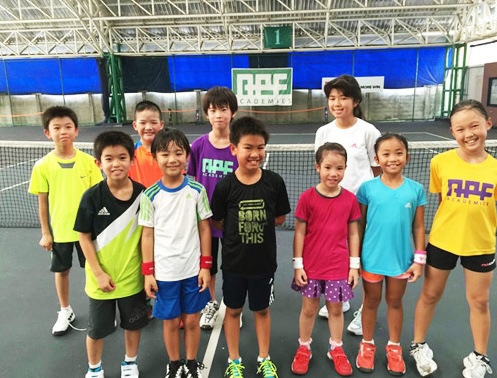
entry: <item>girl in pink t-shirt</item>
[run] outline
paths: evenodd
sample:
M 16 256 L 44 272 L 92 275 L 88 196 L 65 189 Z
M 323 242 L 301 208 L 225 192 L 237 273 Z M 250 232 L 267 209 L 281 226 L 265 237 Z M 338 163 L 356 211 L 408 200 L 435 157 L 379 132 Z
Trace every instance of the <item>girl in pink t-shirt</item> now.
M 320 178 L 320 183 L 302 193 L 299 199 L 295 213 L 296 220 L 293 249 L 293 257 L 294 279 L 291 287 L 302 294 L 302 306 L 299 322 L 299 347 L 295 355 L 291 368 L 294 374 L 302 375 L 307 373 L 309 361 L 312 356 L 310 345 L 312 341 L 311 337 L 316 316 L 319 309 L 320 297 L 324 296 L 329 314 L 328 322 L 330 331 L 329 347 L 327 356 L 332 360 L 338 374 L 343 376 L 352 375 L 352 367 L 343 349 L 342 337 L 344 321 L 342 307 L 342 302 L 353 298 L 353 288 L 357 285 L 359 277 L 359 221 L 361 217 L 360 209 L 355 195 L 339 185 L 344 176 L 348 154 L 342 145 L 328 142 L 319 147 L 316 153 L 316 169 Z

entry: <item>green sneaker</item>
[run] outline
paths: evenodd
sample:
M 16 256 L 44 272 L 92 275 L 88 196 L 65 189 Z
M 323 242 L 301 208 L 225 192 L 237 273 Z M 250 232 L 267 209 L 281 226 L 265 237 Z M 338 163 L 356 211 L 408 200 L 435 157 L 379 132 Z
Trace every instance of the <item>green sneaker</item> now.
M 271 360 L 267 359 L 263 359 L 262 361 L 258 362 L 257 374 L 261 377 L 266 378 L 278 378 L 277 372 L 276 374 L 277 369 L 275 365 Z
M 229 363 L 224 375 L 225 378 L 243 378 L 243 371 L 245 367 L 243 365 L 241 361 L 242 360 L 235 359 Z

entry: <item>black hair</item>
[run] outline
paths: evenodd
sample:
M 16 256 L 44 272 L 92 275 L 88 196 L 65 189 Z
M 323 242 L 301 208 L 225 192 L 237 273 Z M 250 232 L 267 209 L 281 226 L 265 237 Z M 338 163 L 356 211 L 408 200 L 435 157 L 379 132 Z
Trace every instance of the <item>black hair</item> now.
M 76 129 L 78 128 L 78 119 L 76 114 L 71 108 L 64 106 L 52 106 L 45 110 L 42 115 L 42 122 L 44 130 L 49 130 L 49 125 L 51 121 L 55 118 L 59 118 L 66 117 L 70 118 L 74 124 Z
M 315 154 L 315 159 L 317 164 L 320 165 L 322 162 L 324 158 L 325 152 L 333 152 L 344 157 L 345 161 L 346 164 L 347 160 L 347 152 L 346 150 L 341 144 L 332 142 L 326 142 L 318 148 Z
M 377 154 L 379 147 L 380 146 L 382 142 L 392 139 L 395 139 L 399 141 L 404 145 L 407 154 L 409 152 L 408 147 L 408 142 L 406 138 L 403 135 L 395 133 L 386 133 L 377 138 L 377 139 L 374 146 L 375 154 Z
M 136 104 L 134 112 L 134 117 L 136 120 L 136 114 L 145 110 L 150 110 L 158 113 L 159 115 L 159 119 L 162 120 L 162 112 L 160 108 L 160 107 L 155 103 L 151 101 L 145 100 Z
M 219 108 L 227 105 L 233 114 L 237 112 L 238 108 L 238 104 L 236 96 L 233 91 L 226 87 L 216 86 L 209 89 L 204 96 L 202 100 L 202 107 L 205 114 L 206 114 L 210 106 Z
M 347 97 L 352 98 L 355 103 L 357 103 L 353 110 L 353 115 L 358 118 L 364 119 L 364 117 L 360 104 L 362 101 L 362 94 L 360 86 L 357 81 L 353 76 L 347 75 L 342 75 L 326 83 L 324 87 L 324 92 L 327 99 L 328 99 L 332 90 L 335 89 L 341 91 L 344 96 Z
M 133 159 L 134 155 L 134 143 L 131 137 L 127 134 L 121 131 L 106 131 L 101 133 L 95 138 L 94 143 L 93 152 L 94 150 L 94 157 L 99 161 L 101 161 L 101 157 L 104 149 L 110 146 L 121 146 L 125 148 L 129 155 L 131 160 Z
M 165 127 L 158 132 L 155 136 L 152 143 L 151 148 L 152 155 L 155 157 L 157 153 L 163 151 L 167 151 L 171 143 L 177 144 L 177 146 L 185 151 L 187 155 L 190 155 L 191 148 L 188 140 L 184 132 L 178 129 L 167 127 Z
M 269 133 L 267 132 L 265 124 L 261 121 L 253 117 L 249 116 L 244 116 L 233 121 L 230 125 L 230 141 L 233 145 L 237 145 L 242 137 L 246 135 L 258 135 L 263 137 L 266 145 L 269 140 Z
M 489 118 L 488 112 L 481 102 L 471 99 L 467 100 L 464 100 L 460 102 L 453 107 L 451 112 L 449 116 L 449 119 L 451 119 L 453 115 L 463 110 L 468 110 L 473 109 L 480 113 L 487 121 Z

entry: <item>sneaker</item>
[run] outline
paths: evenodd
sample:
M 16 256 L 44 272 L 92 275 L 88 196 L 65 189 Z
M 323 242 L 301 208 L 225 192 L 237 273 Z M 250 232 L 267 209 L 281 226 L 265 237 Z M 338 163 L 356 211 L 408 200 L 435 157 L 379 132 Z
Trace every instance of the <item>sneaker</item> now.
M 265 359 L 264 359 L 257 364 L 257 368 L 256 375 L 257 373 L 260 377 L 267 378 L 278 378 L 277 372 L 276 374 L 277 369 L 274 363 L 269 359 Z
M 387 367 L 387 371 L 392 375 L 397 376 L 401 376 L 405 374 L 406 368 L 404 360 L 402 354 L 402 347 L 399 345 L 387 345 L 386 347 Z
M 291 370 L 293 374 L 300 375 L 305 375 L 308 371 L 309 363 L 312 357 L 312 352 L 307 346 L 301 345 L 298 349 L 294 357 L 293 361 L 291 365 Z
M 410 347 L 410 355 L 414 358 L 418 372 L 423 377 L 427 376 L 431 374 L 437 370 L 437 365 L 433 358 L 433 351 L 429 347 L 427 343 L 420 344 L 418 343 L 413 343 Z
M 362 326 L 362 307 L 361 305 L 360 309 L 354 312 L 354 317 L 353 319 L 347 327 L 347 331 L 353 334 L 358 336 L 362 336 L 363 335 Z
M 361 342 L 358 354 L 356 360 L 356 367 L 362 372 L 366 373 L 370 373 L 374 371 L 374 360 L 376 348 L 373 344 Z
M 236 359 L 228 363 L 228 366 L 224 374 L 224 378 L 243 378 L 243 371 L 245 367 L 243 365 L 241 361 L 241 360 Z
M 62 310 L 58 312 L 58 316 L 57 320 L 52 329 L 52 333 L 54 336 L 58 336 L 66 334 L 70 329 L 70 323 L 72 323 L 75 319 L 75 315 L 71 307 L 70 306 L 68 310 Z
M 463 359 L 463 363 L 465 367 L 462 372 L 463 378 L 484 378 L 486 373 L 492 374 L 492 370 L 490 364 L 484 361 L 482 356 L 478 356 L 472 351 L 468 356 Z
M 85 378 L 104 378 L 104 371 L 102 367 L 100 365 L 99 367 L 94 369 L 88 368 L 88 370 L 85 376 Z
M 205 369 L 205 368 L 204 364 L 199 362 L 195 360 L 191 361 L 188 361 L 185 366 L 184 369 L 184 377 L 187 378 L 202 378 L 200 371 L 201 370 Z
M 329 317 L 328 311 L 326 305 L 323 305 L 320 309 L 318 313 L 318 315 L 322 318 L 328 319 Z M 350 310 L 350 305 L 349 301 L 345 302 L 342 302 L 342 309 L 343 313 L 344 313 Z
M 136 362 L 127 362 L 123 361 L 121 364 L 121 378 L 128 378 L 126 377 L 133 378 L 139 378 L 139 371 Z
M 348 376 L 352 375 L 353 370 L 351 365 L 342 347 L 336 347 L 332 350 L 330 349 L 327 354 L 328 358 L 334 363 L 334 366 L 337 373 L 342 376 Z
M 183 376 L 184 368 L 184 364 L 182 360 L 175 362 L 171 362 L 167 365 L 165 378 L 182 378 Z
M 342 302 L 342 309 L 343 313 L 345 313 L 349 311 L 351 307 L 349 301 L 345 301 L 347 302 Z
M 216 301 L 209 301 L 201 312 L 200 324 L 200 328 L 209 330 L 213 329 L 216 318 L 217 319 L 219 307 L 219 303 Z

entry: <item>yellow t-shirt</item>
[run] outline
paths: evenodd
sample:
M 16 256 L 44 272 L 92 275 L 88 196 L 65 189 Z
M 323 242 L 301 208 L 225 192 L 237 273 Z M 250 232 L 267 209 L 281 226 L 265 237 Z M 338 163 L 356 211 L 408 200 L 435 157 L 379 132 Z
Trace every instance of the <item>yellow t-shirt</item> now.
M 54 242 L 61 243 L 78 241 L 79 236 L 77 232 L 73 230 L 76 216 L 81 198 L 85 191 L 103 179 L 101 171 L 96 165 L 92 156 L 76 149 L 76 154 L 74 158 L 66 160 L 58 158 L 53 151 L 50 152 L 34 164 L 28 191 L 29 193 L 37 195 L 41 193 L 48 193 L 50 223 Z
M 469 256 L 487 254 L 495 253 L 496 241 L 497 214 L 495 202 L 497 198 L 497 160 L 489 154 L 484 162 L 476 164 L 470 164 L 460 158 L 455 150 L 450 150 L 434 157 L 430 164 L 430 192 L 441 194 L 441 201 L 434 218 L 429 238 L 429 242 L 437 247 L 461 256 Z

